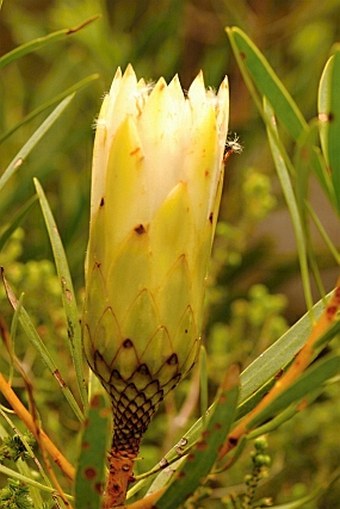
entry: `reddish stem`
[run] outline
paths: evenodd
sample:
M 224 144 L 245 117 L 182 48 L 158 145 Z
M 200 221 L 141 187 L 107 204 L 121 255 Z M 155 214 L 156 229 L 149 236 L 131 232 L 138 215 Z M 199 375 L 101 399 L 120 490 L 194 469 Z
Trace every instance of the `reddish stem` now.
M 125 501 L 129 483 L 134 480 L 133 473 L 134 462 L 137 456 L 137 453 L 117 450 L 115 446 L 113 445 L 108 457 L 109 467 L 109 472 L 106 484 L 103 503 L 103 509 L 109 509 L 123 507 Z

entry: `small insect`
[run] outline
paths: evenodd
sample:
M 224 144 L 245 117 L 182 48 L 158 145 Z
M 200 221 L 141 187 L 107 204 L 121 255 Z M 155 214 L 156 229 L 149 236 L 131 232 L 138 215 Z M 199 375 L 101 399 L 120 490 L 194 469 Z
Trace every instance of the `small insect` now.
M 231 139 L 230 134 L 227 138 L 225 145 L 223 157 L 223 164 L 226 164 L 230 156 L 235 153 L 235 154 L 239 154 L 242 152 L 243 148 L 241 144 L 239 142 L 239 138 L 237 134 L 235 133 Z

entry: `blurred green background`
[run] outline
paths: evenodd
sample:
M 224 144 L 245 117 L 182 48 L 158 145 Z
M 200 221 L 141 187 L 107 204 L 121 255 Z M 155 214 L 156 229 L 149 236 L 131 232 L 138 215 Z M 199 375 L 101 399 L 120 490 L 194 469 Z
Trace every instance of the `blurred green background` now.
M 305 311 L 293 234 L 274 171 L 264 128 L 240 75 L 224 30 L 226 26 L 237 25 L 245 31 L 266 56 L 308 120 L 315 116 L 318 81 L 332 46 L 339 38 L 340 0 L 191 0 L 105 0 L 5 1 L 0 12 L 0 53 L 4 54 L 21 44 L 59 29 L 77 26 L 87 19 L 99 15 L 97 19 L 82 30 L 26 56 L 0 71 L 0 131 L 3 135 L 37 107 L 88 76 L 97 73 L 99 77 L 80 90 L 73 101 L 4 189 L 0 199 L 1 230 L 34 193 L 32 177 L 38 177 L 46 192 L 61 234 L 80 301 L 83 283 L 83 267 L 88 231 L 90 177 L 94 125 L 104 92 L 108 90 L 116 68 L 132 63 L 138 76 L 154 81 L 161 75 L 170 80 L 177 72 L 185 89 L 202 68 L 207 86 L 217 87 L 225 74 L 229 75 L 231 92 L 230 132 L 238 134 L 244 152 L 228 162 L 218 233 L 211 270 L 205 333 L 212 395 L 227 364 L 233 359 L 248 364 Z M 54 271 L 51 250 L 39 207 L 35 203 L 25 217 L 21 227 L 0 253 L 0 263 L 17 292 L 25 292 L 25 305 L 65 373 L 71 386 L 74 382 L 65 344 L 66 330 L 61 306 L 59 285 Z M 264 494 L 280 501 L 308 491 L 340 462 L 338 442 L 333 420 L 339 417 L 339 408 L 335 408 L 335 395 L 329 393 L 318 406 L 307 410 L 269 441 L 273 464 L 271 476 L 264 488 Z M 58 443 L 71 442 L 78 427 L 36 355 L 21 337 L 16 350 L 30 372 L 36 396 L 46 427 Z M 174 400 L 167 403 L 168 418 L 163 411 L 156 419 L 145 441 L 144 454 L 147 467 L 159 459 L 162 439 L 168 446 L 180 436 L 180 427 L 175 435 L 164 431 L 187 391 L 189 382 L 184 382 Z M 47 115 L 43 112 L 0 143 L 0 168 L 4 168 Z M 338 224 L 316 182 L 311 182 L 311 200 L 330 236 L 336 240 Z M 315 246 L 327 291 L 334 287 L 337 267 L 317 235 Z M 339 485 L 320 501 L 307 507 L 336 508 L 340 495 Z M 242 482 L 250 455 L 232 477 L 216 479 L 216 487 Z M 0 314 L 5 323 L 10 324 L 11 311 L 0 289 Z M 8 360 L 3 352 L 0 364 L 6 373 Z M 19 389 L 24 387 L 19 377 L 14 377 L 14 384 Z M 69 453 L 74 461 L 78 452 L 74 446 Z

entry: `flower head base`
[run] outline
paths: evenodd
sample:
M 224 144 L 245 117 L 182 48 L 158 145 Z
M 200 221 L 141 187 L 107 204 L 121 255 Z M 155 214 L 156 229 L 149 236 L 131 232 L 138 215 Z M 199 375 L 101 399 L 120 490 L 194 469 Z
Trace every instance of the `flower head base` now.
M 185 97 L 177 75 L 168 86 L 162 77 L 153 87 L 138 79 L 130 65 L 124 74 L 118 68 L 109 93 L 105 98 L 98 118 L 93 158 L 90 233 L 86 265 L 86 297 L 84 311 L 84 347 L 89 364 L 111 396 L 113 408 L 116 447 L 133 453 L 138 450 L 140 440 L 161 400 L 189 371 L 195 363 L 199 349 L 205 281 L 219 205 L 223 175 L 223 153 L 228 121 L 228 86 L 225 78 L 217 94 L 205 90 L 202 73 L 197 76 Z

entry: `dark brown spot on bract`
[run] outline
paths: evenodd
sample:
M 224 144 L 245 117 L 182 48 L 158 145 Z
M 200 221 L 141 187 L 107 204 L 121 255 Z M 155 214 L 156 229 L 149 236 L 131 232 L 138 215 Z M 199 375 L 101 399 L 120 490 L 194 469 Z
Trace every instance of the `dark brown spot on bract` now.
M 209 221 L 212 225 L 213 219 L 213 215 L 214 217 L 213 212 L 211 212 L 209 216 Z
M 95 478 L 97 474 L 96 470 L 92 467 L 89 467 L 84 470 L 84 473 L 87 480 L 91 480 Z
M 150 372 L 147 365 L 145 364 L 141 364 L 137 370 L 137 372 L 138 372 L 143 375 L 150 375 Z
M 134 231 L 139 235 L 141 235 L 145 233 L 146 232 L 145 228 L 143 224 L 140 224 L 134 228 Z
M 103 207 L 105 202 L 104 197 L 102 197 L 100 203 L 100 207 Z
M 176 353 L 173 353 L 167 360 L 167 364 L 170 365 L 174 365 L 178 364 L 178 358 Z
M 128 338 L 124 340 L 123 345 L 124 348 L 132 348 L 133 346 L 133 341 L 132 343 L 131 339 Z
M 130 153 L 131 156 L 135 155 L 140 151 L 140 147 L 137 147 L 132 151 Z
M 334 115 L 331 111 L 328 115 L 328 118 L 329 122 L 335 121 L 334 120 Z

